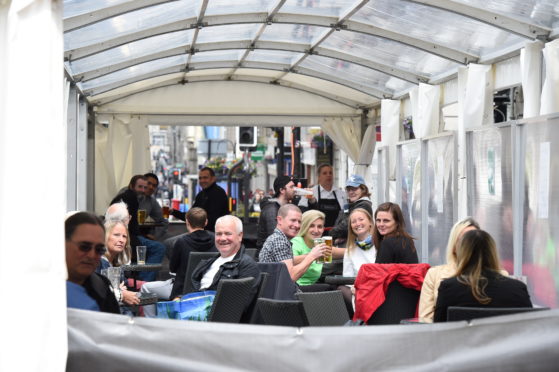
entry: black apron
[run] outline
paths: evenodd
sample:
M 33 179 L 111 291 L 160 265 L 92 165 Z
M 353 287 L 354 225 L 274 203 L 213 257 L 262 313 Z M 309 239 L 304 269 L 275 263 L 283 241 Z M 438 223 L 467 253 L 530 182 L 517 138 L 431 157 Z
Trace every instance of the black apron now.
M 339 213 L 340 207 L 335 193 L 333 190 L 332 192 L 334 195 L 334 199 L 321 199 L 320 194 L 320 186 L 316 189 L 318 189 L 318 210 L 326 214 L 325 227 L 333 227 Z

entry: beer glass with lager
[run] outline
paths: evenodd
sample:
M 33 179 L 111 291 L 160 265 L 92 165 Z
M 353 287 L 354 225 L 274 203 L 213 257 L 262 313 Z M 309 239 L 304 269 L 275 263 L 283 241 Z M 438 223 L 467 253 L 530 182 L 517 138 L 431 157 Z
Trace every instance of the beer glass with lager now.
M 147 215 L 147 213 L 145 209 L 139 209 L 137 213 L 137 216 L 138 224 L 142 225 L 143 223 L 144 225 Z
M 163 218 L 168 219 L 169 219 L 170 202 L 168 199 L 164 199 L 162 202 L 162 212 Z
M 312 241 L 314 242 L 314 246 L 316 246 L 324 243 L 324 242 L 323 238 L 316 238 Z M 318 263 L 324 263 L 324 256 L 320 256 L 322 257 L 317 258 L 315 262 Z
M 326 256 L 324 256 L 324 262 L 327 263 L 331 263 L 332 261 L 332 254 L 333 240 L 331 236 L 325 236 L 322 238 L 325 244 L 329 246 L 329 254 Z

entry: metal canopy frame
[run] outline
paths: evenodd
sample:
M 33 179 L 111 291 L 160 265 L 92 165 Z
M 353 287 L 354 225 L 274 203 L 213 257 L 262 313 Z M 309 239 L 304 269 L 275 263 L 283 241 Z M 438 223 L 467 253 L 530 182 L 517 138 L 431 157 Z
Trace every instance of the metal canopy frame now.
M 227 80 L 256 81 L 282 85 L 324 96 L 354 107 L 364 106 L 359 102 L 298 84 L 282 80 L 288 74 L 300 74 L 339 84 L 378 99 L 400 97 L 415 83 L 439 83 L 455 76 L 457 66 L 473 62 L 496 60 L 520 53 L 517 45 L 495 49 L 481 56 L 455 47 L 435 42 L 424 36 L 413 36 L 403 28 L 397 31 L 375 24 L 368 24 L 352 18 L 368 4 L 376 4 L 375 0 L 357 0 L 334 16 L 310 11 L 292 12 L 281 12 L 287 5 L 293 7 L 293 1 L 287 0 L 270 1 L 264 12 L 260 10 L 225 14 L 207 14 L 213 0 L 200 0 L 197 15 L 152 26 L 147 22 L 129 32 L 102 39 L 98 38 L 77 46 L 67 47 L 64 54 L 67 72 L 90 102 L 99 105 L 136 93 L 175 83 L 196 82 L 200 78 L 188 77 L 189 71 L 215 69 L 219 72 L 213 77 L 204 77 L 204 81 Z M 362 34 L 386 40 L 397 48 L 402 45 L 451 61 L 444 70 L 428 73 L 403 67 L 396 64 L 383 62 L 371 55 L 364 57 L 339 49 L 324 47 L 325 42 L 340 29 L 355 35 Z M 495 27 L 505 34 L 518 35 L 527 40 L 547 40 L 558 35 L 557 31 L 528 20 L 499 13 L 489 9 L 482 9 L 465 1 L 419 0 L 397 0 L 397 2 L 433 7 L 439 11 L 448 12 Z M 102 27 L 102 22 L 118 22 L 115 18 L 148 8 L 173 3 L 177 4 L 177 0 L 125 0 L 111 3 L 104 8 L 92 1 L 92 9 L 64 18 L 65 39 L 70 40 L 73 32 L 93 25 Z M 142 40 L 186 30 L 193 30 L 189 41 L 176 44 L 163 50 L 155 50 L 110 64 L 90 66 L 74 74 L 72 69 L 73 63 L 87 57 Z M 331 68 L 324 71 L 310 68 L 306 62 L 316 55 L 334 62 L 372 70 L 389 78 L 358 81 L 349 80 L 333 73 Z M 234 40 L 222 40 L 200 41 L 200 33 L 205 29 L 236 24 L 250 24 L 259 25 L 252 37 Z M 268 27 L 274 24 L 314 27 L 317 33 L 311 40 L 278 41 L 262 38 Z M 114 73 L 166 58 L 185 55 L 186 62 L 163 66 L 157 70 L 118 79 Z M 250 60 L 251 52 L 262 50 L 283 51 L 301 54 L 289 63 Z M 110 91 L 153 78 L 182 72 L 183 79 L 172 79 L 166 84 L 157 83 L 127 92 L 110 95 Z M 194 60 L 194 54 L 227 50 L 243 50 L 238 59 L 200 62 Z M 236 76 L 240 68 L 279 71 L 273 78 Z M 396 90 L 382 84 L 392 80 L 401 82 L 391 85 L 405 88 Z M 104 84 L 102 78 L 107 76 L 113 81 Z M 90 83 L 94 79 L 100 79 L 97 85 Z M 228 7 L 238 6 L 233 1 Z M 296 5 L 302 7 L 302 1 Z M 556 20 L 559 15 L 552 15 Z

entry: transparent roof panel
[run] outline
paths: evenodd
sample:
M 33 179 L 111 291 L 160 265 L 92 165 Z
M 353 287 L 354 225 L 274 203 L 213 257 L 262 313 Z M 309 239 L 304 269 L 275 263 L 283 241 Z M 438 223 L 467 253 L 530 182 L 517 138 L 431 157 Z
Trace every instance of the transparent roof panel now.
M 261 26 L 260 24 L 235 24 L 233 25 L 215 26 L 202 28 L 199 32 L 197 42 L 202 43 L 207 43 L 221 41 L 253 40 L 255 37 L 257 32 Z
M 192 40 L 194 29 L 159 35 L 130 43 L 71 62 L 70 64 L 72 71 L 76 74 L 116 64 L 144 56 L 153 54 L 178 47 L 187 47 Z
M 385 92 L 390 93 L 407 89 L 414 85 L 399 79 L 394 79 L 387 75 L 368 68 L 344 61 L 314 55 L 306 58 L 299 66 L 337 77 L 355 83 L 363 85 L 367 85 Z M 388 84 L 390 80 L 390 86 Z
M 63 18 L 68 18 L 87 13 L 89 13 L 112 6 L 130 1 L 131 0 L 65 0 L 63 8 Z
M 499 29 L 460 15 L 439 9 L 401 0 L 373 0 L 368 3 L 350 19 L 377 27 L 400 33 L 404 33 L 409 36 L 439 44 L 451 48 L 456 49 L 480 56 L 521 42 L 525 39 Z
M 245 50 L 235 49 L 237 50 L 224 50 L 201 52 L 192 55 L 191 63 L 215 62 L 218 61 L 239 61 L 242 55 L 244 54 Z
M 289 13 L 328 16 L 333 16 L 338 17 L 347 10 L 351 8 L 356 4 L 356 0 L 287 0 L 279 12 L 284 13 Z
M 186 54 L 180 56 L 175 56 L 148 62 L 127 68 L 98 78 L 87 81 L 81 84 L 82 90 L 89 90 L 98 87 L 114 83 L 119 81 L 137 77 L 153 72 L 182 64 L 186 66 L 187 58 Z
M 474 6 L 482 9 L 486 9 L 493 12 L 501 13 L 516 19 L 535 24 L 540 26 L 551 27 L 559 21 L 559 1 L 555 0 L 526 0 L 522 1 L 506 0 L 453 0 L 456 2 Z
M 286 51 L 264 50 L 254 50 L 248 54 L 246 60 L 248 61 L 265 62 L 285 64 L 291 64 L 299 59 L 304 55 L 302 53 L 290 52 Z
M 184 0 L 180 1 L 166 3 L 153 6 L 124 14 L 81 28 L 65 33 L 64 40 L 65 46 L 65 50 L 74 49 L 94 44 L 120 36 L 129 34 L 149 28 L 189 18 L 196 17 L 199 6 L 197 1 Z
M 423 75 L 431 75 L 457 67 L 458 64 L 448 60 L 414 48 L 382 38 L 369 35 L 346 31 L 335 32 L 322 43 L 321 42 L 320 47 L 362 58 L 383 64 L 389 66 L 394 66 L 401 69 Z
M 284 24 L 273 24 L 266 27 L 259 40 L 266 41 L 289 42 L 303 43 L 310 44 L 313 40 L 315 38 L 323 34 L 328 28 L 316 26 L 297 24 L 298 25 Z
M 267 12 L 271 4 L 275 4 L 277 1 L 263 0 L 245 0 L 241 1 L 221 0 L 210 0 L 208 4 L 205 14 L 209 16 L 212 15 L 235 14 L 244 13 L 262 13 Z

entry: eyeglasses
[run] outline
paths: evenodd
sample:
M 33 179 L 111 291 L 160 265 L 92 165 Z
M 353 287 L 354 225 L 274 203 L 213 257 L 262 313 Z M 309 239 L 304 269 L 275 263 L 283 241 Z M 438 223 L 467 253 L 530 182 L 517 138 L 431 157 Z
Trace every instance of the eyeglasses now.
M 84 253 L 88 253 L 92 248 L 94 249 L 96 254 L 101 255 L 103 255 L 106 251 L 106 247 L 103 245 L 98 245 L 94 246 L 92 243 L 86 242 L 75 242 L 71 240 L 69 240 L 73 243 L 77 245 L 79 250 Z

